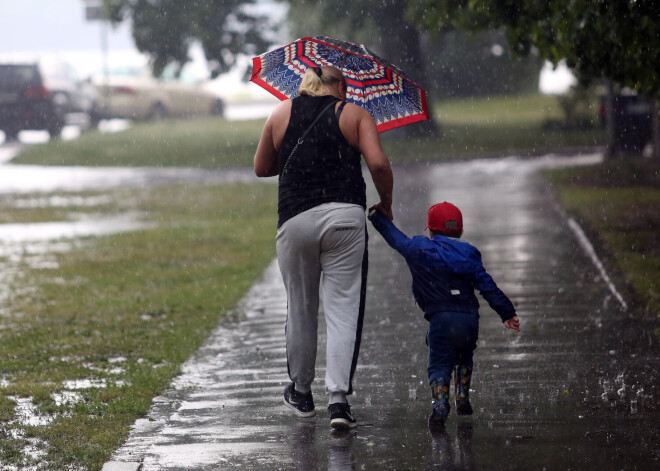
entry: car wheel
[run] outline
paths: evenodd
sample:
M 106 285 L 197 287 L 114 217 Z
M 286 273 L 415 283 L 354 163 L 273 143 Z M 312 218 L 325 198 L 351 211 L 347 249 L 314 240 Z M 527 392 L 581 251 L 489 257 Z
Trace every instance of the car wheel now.
M 13 128 L 3 129 L 5 137 L 5 142 L 10 142 L 15 141 L 19 138 L 18 137 L 19 130 Z
M 100 113 L 94 110 L 91 110 L 89 114 L 89 129 L 97 129 L 99 125 L 102 118 L 101 117 Z
M 51 139 L 58 138 L 60 137 L 64 126 L 64 122 L 63 119 L 58 119 L 50 125 L 47 130 L 49 134 Z
M 211 115 L 216 116 L 223 116 L 224 114 L 224 103 L 223 101 L 218 99 L 214 103 L 211 109 Z
M 152 107 L 148 117 L 148 121 L 159 121 L 165 119 L 167 116 L 167 110 L 162 103 L 155 103 Z

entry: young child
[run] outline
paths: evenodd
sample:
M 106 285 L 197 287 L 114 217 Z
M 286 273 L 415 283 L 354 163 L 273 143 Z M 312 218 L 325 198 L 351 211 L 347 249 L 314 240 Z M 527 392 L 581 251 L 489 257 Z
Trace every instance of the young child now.
M 396 250 L 405 258 L 413 278 L 412 292 L 429 323 L 426 342 L 429 350 L 428 376 L 433 398 L 432 413 L 429 418 L 429 425 L 443 425 L 450 411 L 449 398 L 449 388 L 452 371 L 454 375 L 456 410 L 458 415 L 472 415 L 472 408 L 468 397 L 473 366 L 473 353 L 476 347 L 479 323 L 478 302 L 473 290 L 477 289 L 490 305 L 499 315 L 507 328 L 520 331 L 519 321 L 512 303 L 498 287 L 482 265 L 480 252 L 469 243 L 459 240 L 463 231 L 462 215 L 459 209 L 451 203 L 444 202 L 432 206 L 427 212 L 427 226 L 431 237 L 417 236 L 409 238 L 403 233 L 381 212 L 371 207 L 369 217 L 374 226 L 392 248 Z

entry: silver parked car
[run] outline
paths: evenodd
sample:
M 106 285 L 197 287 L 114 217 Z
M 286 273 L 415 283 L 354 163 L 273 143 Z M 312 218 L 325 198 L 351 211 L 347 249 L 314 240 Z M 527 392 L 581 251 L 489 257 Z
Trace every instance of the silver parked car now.
M 220 97 L 204 88 L 203 82 L 186 73 L 186 68 L 177 78 L 172 67 L 166 68 L 159 79 L 153 76 L 148 66 L 136 67 L 121 67 L 110 70 L 106 77 L 103 73 L 93 76 L 92 81 L 98 90 L 101 114 L 102 118 L 119 118 L 135 120 L 157 120 L 169 117 L 186 118 L 224 114 L 224 102 Z

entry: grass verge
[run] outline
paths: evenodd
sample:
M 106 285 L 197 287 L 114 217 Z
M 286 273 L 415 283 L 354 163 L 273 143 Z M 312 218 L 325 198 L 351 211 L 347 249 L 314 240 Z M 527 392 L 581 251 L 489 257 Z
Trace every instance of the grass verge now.
M 14 283 L 3 311 L 0 350 L 0 463 L 20 467 L 40 463 L 39 469 L 99 469 L 127 436 L 130 424 L 147 412 L 153 398 L 166 388 L 182 363 L 195 352 L 222 318 L 229 313 L 273 256 L 276 219 L 276 186 L 236 184 L 224 186 L 172 186 L 146 189 L 116 190 L 111 201 L 96 207 L 96 214 L 140 213 L 145 222 L 156 223 L 153 228 L 84 240 L 77 248 L 54 255 L 57 264 L 36 270 L 22 265 L 23 277 Z M 31 411 L 32 419 L 27 423 L 16 408 L 18 402 Z M 24 450 L 32 448 L 32 456 L 26 456 Z M 57 207 L 54 216 L 59 217 L 62 209 Z
M 125 131 L 114 133 L 101 133 L 97 131 L 90 131 L 71 141 L 54 140 L 44 144 L 27 147 L 12 161 L 19 164 L 60 165 L 147 167 L 226 167 L 251 165 L 256 147 L 264 121 L 230 121 L 220 118 L 209 117 L 192 120 L 167 120 L 155 123 L 137 123 Z
M 526 156 L 588 148 L 604 145 L 606 136 L 603 130 L 596 126 L 589 129 L 565 128 L 559 125 L 564 119 L 557 97 L 544 95 L 506 96 L 449 100 L 434 104 L 434 117 L 440 128 L 440 134 L 437 139 L 418 140 L 412 139 L 390 140 L 387 133 L 383 134 L 384 148 L 393 162 L 417 162 L 451 160 L 518 155 Z M 593 107 L 591 118 L 597 124 L 597 108 Z
M 660 229 L 660 162 L 642 158 L 609 159 L 602 164 L 590 167 L 561 169 L 545 172 L 556 189 L 563 206 L 575 217 L 596 240 L 599 247 L 624 275 L 626 281 L 634 290 L 643 308 L 658 316 L 660 312 L 660 291 L 657 286 L 660 279 L 660 248 L 658 244 Z
M 562 115 L 557 98 L 552 96 L 532 95 L 517 97 L 485 98 L 447 101 L 436 104 L 434 116 L 440 127 L 440 135 L 431 139 L 398 139 L 396 133 L 383 133 L 383 146 L 393 163 L 438 161 L 513 155 L 533 155 L 603 145 L 605 141 L 605 132 L 597 127 L 589 130 L 547 128 L 546 123 L 561 121 Z M 123 132 L 112 134 L 90 132 L 73 141 L 55 141 L 25 148 L 13 162 L 21 164 L 105 166 L 176 166 L 207 167 L 251 166 L 258 139 L 265 120 L 231 122 L 216 117 L 189 121 L 168 121 L 152 124 L 138 124 Z M 592 120 L 598 120 L 595 109 Z

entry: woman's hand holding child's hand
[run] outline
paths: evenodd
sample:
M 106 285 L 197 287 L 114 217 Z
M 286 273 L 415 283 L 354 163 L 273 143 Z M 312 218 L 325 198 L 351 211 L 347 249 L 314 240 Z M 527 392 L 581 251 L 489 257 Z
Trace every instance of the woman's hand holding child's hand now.
M 370 215 L 372 211 L 378 211 L 385 215 L 391 222 L 393 219 L 393 215 L 391 205 L 387 205 L 383 202 L 379 202 L 369 208 L 368 212 Z

